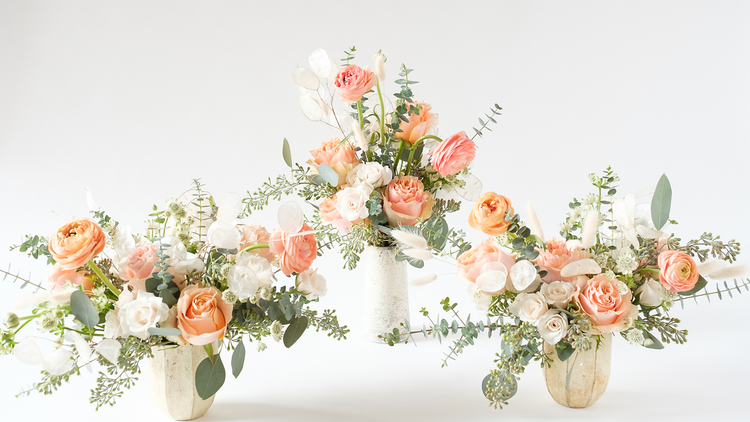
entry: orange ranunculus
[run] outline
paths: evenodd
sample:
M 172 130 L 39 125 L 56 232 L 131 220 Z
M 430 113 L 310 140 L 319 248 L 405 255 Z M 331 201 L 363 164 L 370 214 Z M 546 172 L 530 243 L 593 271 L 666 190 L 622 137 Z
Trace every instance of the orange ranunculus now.
M 464 131 L 462 131 L 447 138 L 437 146 L 438 147 L 429 154 L 432 155 L 431 162 L 436 171 L 443 176 L 454 175 L 469 165 L 475 157 L 476 151 L 475 143 L 469 139 Z
M 82 219 L 71 222 L 58 229 L 51 237 L 49 241 L 49 251 L 63 270 L 74 270 L 85 265 L 90 260 L 100 253 L 104 249 L 106 242 L 106 238 L 101 228 L 95 223 L 89 220 Z
M 307 234 L 292 234 L 285 232 L 278 227 L 272 234 L 269 242 L 269 246 L 272 253 L 278 254 L 278 264 L 283 273 L 288 276 L 294 273 L 301 273 L 309 268 L 316 257 L 317 251 L 317 245 L 314 233 L 308 224 L 304 223 L 299 233 L 308 232 Z
M 84 275 L 73 270 L 65 270 L 58 265 L 54 265 L 52 271 L 47 280 L 52 284 L 52 289 L 56 291 L 61 289 L 65 283 L 69 282 L 73 285 L 78 286 L 83 286 L 84 291 L 90 296 L 93 288 L 93 281 Z
M 177 327 L 181 333 L 181 337 L 188 343 L 195 345 L 205 345 L 222 338 L 225 334 L 227 325 L 231 320 L 233 307 L 225 302 L 222 297 L 222 293 L 216 287 L 202 287 L 198 285 L 190 285 L 183 290 L 176 305 L 177 313 L 176 317 Z
M 247 225 L 242 227 L 242 235 L 239 249 L 242 250 L 250 246 L 260 244 L 268 244 L 270 239 L 270 234 L 263 226 L 257 225 Z M 276 258 L 269 248 L 258 248 L 256 249 L 252 249 L 250 252 L 258 254 L 270 262 L 271 262 Z
M 505 221 L 506 213 L 508 210 L 513 215 L 513 209 L 511 206 L 511 201 L 507 198 L 492 192 L 486 192 L 475 203 L 469 215 L 468 222 L 472 228 L 480 230 L 486 234 L 494 236 L 505 233 L 510 225 L 510 221 Z
M 657 262 L 660 269 L 660 280 L 663 286 L 669 291 L 674 293 L 685 292 L 693 289 L 699 278 L 699 274 L 696 263 L 690 256 L 683 252 L 670 250 L 659 253 Z
M 347 183 L 346 179 L 348 174 L 360 162 L 353 147 L 350 142 L 343 142 L 338 138 L 332 138 L 331 140 L 322 143 L 317 149 L 310 151 L 313 158 L 309 163 L 317 168 L 322 164 L 327 164 L 336 171 L 339 176 L 338 186 L 341 187 Z
M 438 118 L 437 114 L 431 112 L 431 106 L 421 101 L 417 101 L 416 104 L 420 106 L 419 111 L 415 114 L 407 116 L 408 120 L 400 123 L 399 128 L 402 132 L 396 132 L 395 135 L 398 138 L 413 144 L 420 138 L 425 135 L 438 124 Z
M 553 238 L 546 242 L 547 250 L 538 250 L 539 256 L 533 262 L 538 265 L 548 272 L 543 279 L 547 283 L 558 281 L 572 282 L 577 276 L 565 277 L 560 276 L 562 269 L 567 265 L 573 262 L 583 259 L 591 258 L 591 254 L 583 250 L 581 242 L 573 240 L 567 241 L 561 238 Z
M 375 84 L 375 80 L 374 73 L 367 67 L 361 68 L 356 65 L 350 65 L 340 69 L 334 80 L 335 90 L 345 103 L 354 103 L 360 100 L 364 94 L 371 90 Z
M 392 180 L 387 186 L 383 195 L 383 209 L 391 226 L 394 227 L 401 225 L 415 225 L 418 219 L 428 219 L 431 215 L 435 200 L 429 192 L 425 192 L 423 183 L 416 176 L 403 176 Z

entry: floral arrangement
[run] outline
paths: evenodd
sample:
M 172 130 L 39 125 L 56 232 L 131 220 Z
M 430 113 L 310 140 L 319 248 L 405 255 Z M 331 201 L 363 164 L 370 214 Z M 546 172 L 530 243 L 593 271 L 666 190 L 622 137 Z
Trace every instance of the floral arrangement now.
M 438 116 L 428 103 L 414 99 L 412 71 L 402 64 L 396 83 L 401 87 L 392 101 L 382 95 L 386 58 L 380 51 L 374 55 L 374 70 L 351 63 L 356 49 L 348 50 L 340 68 L 324 50 L 316 50 L 309 57 L 310 69 L 300 67 L 293 72 L 293 79 L 300 88 L 300 102 L 303 112 L 308 119 L 326 124 L 334 133 L 334 137 L 311 151 L 307 166 L 293 163 L 288 142 L 284 139 L 283 156 L 292 173 L 292 181 L 283 175 L 268 181 L 246 201 L 246 212 L 263 208 L 269 199 L 297 193 L 316 208 L 310 223 L 324 249 L 340 244 L 347 269 L 355 268 L 365 245 L 394 246 L 396 237 L 408 232 L 423 233 L 429 248 L 444 254 L 458 256 L 470 247 L 463 239 L 464 233 L 450 229 L 444 216 L 460 209 L 460 197 L 473 201 L 481 190 L 481 182 L 469 172 L 477 150 L 474 139 L 482 135 L 502 109 L 496 104 L 470 138 L 463 130 L 444 138 L 437 136 Z M 432 255 L 425 247 L 403 249 L 395 258 L 421 268 Z M 339 100 L 348 109 L 337 106 Z
M 3 271 L 28 285 L 35 285 L 39 290 L 16 307 L 33 309 L 27 316 L 8 315 L 0 332 L 0 350 L 4 354 L 14 353 L 23 363 L 42 366 L 42 380 L 21 394 L 33 391 L 49 394 L 83 368 L 96 363 L 103 367 L 89 400 L 97 406 L 112 405 L 137 380 L 140 362 L 152 356 L 153 346 L 203 345 L 208 355 L 195 372 L 195 388 L 205 401 L 223 385 L 226 371 L 219 352 L 232 349 L 231 368 L 235 378 L 241 372 L 245 358 L 245 341 L 256 342 L 258 351 L 265 350 L 264 338 L 270 337 L 291 347 L 310 325 L 336 338 L 344 338 L 348 330 L 329 309 L 320 314 L 306 306 L 326 294 L 326 279 L 311 268 L 317 252 L 317 242 L 300 215 L 286 213 L 279 228 L 270 233 L 262 226 L 244 224 L 241 219 L 242 199 L 234 193 L 227 194 L 217 208 L 212 197 L 195 180 L 195 187 L 160 210 L 154 205 L 145 235 L 132 235 L 130 226 L 122 226 L 90 201 L 94 219 L 77 219 L 64 224 L 50 237 L 28 236 L 22 244 L 14 247 L 36 258 L 45 257 L 52 266 L 48 285 L 41 285 Z M 47 335 L 41 346 L 30 337 L 16 339 L 26 326 Z M 277 276 L 278 272 L 295 279 L 291 285 L 282 285 Z
M 486 321 L 473 322 L 461 318 L 448 297 L 441 304 L 443 309 L 456 317 L 451 323 L 445 319 L 432 320 L 428 311 L 421 309 L 432 324 L 420 331 L 412 331 L 408 323 L 403 323 L 408 333 L 385 333 L 382 338 L 391 345 L 419 332 L 440 338 L 460 333 L 443 362 L 453 359 L 476 340 L 481 332 L 500 332 L 500 352 L 495 362 L 497 366 L 482 382 L 483 393 L 494 407 L 503 406 L 516 393 L 518 376 L 532 359 L 548 366 L 553 357 L 565 362 L 575 351 L 596 349 L 605 336 L 618 333 L 631 344 L 661 350 L 664 343 L 685 343 L 688 330 L 678 328 L 679 320 L 668 315 L 675 303 L 704 296 L 728 294 L 750 290 L 750 280 L 717 286 L 715 291 L 706 291 L 707 279 L 729 279 L 747 272 L 746 266 L 733 265 L 740 250 L 738 241 L 725 242 L 707 232 L 698 239 L 683 242 L 668 231 L 676 222 L 669 218 L 672 192 L 668 177 L 662 176 L 654 190 L 644 190 L 637 197 L 651 196 L 650 202 L 638 203 L 635 194 L 616 199 L 618 176 L 608 168 L 601 177 L 589 175 L 595 191 L 581 200 L 573 199 L 567 219 L 560 226 L 560 237 L 545 240 L 532 208 L 528 209 L 530 228 L 523 223 L 507 198 L 492 192 L 484 194 L 475 204 L 469 216 L 469 225 L 491 236 L 461 255 L 457 261 L 457 278 L 468 284 L 470 295 L 478 307 L 486 312 Z M 544 343 L 554 348 L 554 356 L 544 351 Z

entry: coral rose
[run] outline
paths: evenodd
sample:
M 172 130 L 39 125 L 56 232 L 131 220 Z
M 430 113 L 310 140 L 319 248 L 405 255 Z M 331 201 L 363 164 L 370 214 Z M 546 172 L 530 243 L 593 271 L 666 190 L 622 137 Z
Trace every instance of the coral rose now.
M 334 80 L 335 90 L 345 103 L 354 103 L 360 100 L 364 94 L 371 90 L 375 84 L 375 80 L 374 73 L 367 67 L 361 68 L 355 64 L 340 68 Z
M 49 251 L 62 269 L 67 270 L 74 270 L 85 265 L 90 260 L 100 253 L 104 249 L 106 242 L 106 238 L 100 226 L 89 220 L 82 219 L 71 222 L 58 229 L 51 237 L 49 241 Z
M 317 245 L 314 233 L 308 224 L 304 223 L 299 233 L 308 232 L 305 234 L 290 234 L 278 228 L 272 233 L 269 245 L 272 253 L 278 254 L 278 264 L 283 273 L 288 276 L 294 273 L 301 273 L 309 268 L 316 257 L 317 251 Z
M 354 224 L 361 222 L 363 220 L 356 220 L 351 222 L 343 218 L 337 208 L 338 198 L 338 194 L 334 194 L 333 196 L 325 199 L 319 206 L 319 215 L 322 222 L 332 225 L 338 229 L 341 234 L 345 234 L 348 233 L 350 227 Z
M 469 215 L 468 222 L 472 228 L 480 230 L 486 234 L 493 236 L 499 235 L 505 233 L 510 225 L 510 221 L 505 221 L 506 212 L 510 212 L 511 216 L 514 212 L 509 199 L 493 192 L 487 192 L 481 196 L 475 203 Z
M 83 286 L 84 291 L 90 296 L 93 286 L 93 281 L 89 278 L 73 270 L 65 270 L 58 265 L 54 265 L 51 273 L 48 278 L 49 282 L 53 285 L 53 290 L 58 291 L 68 282 L 76 286 Z
M 393 134 L 398 138 L 413 144 L 420 138 L 428 134 L 431 130 L 437 126 L 438 122 L 438 118 L 437 114 L 431 113 L 431 106 L 421 101 L 415 102 L 419 107 L 419 111 L 415 114 L 407 116 L 408 121 L 402 121 L 399 126 L 400 131 Z M 414 104 L 409 104 L 410 108 Z
M 415 225 L 418 219 L 427 219 L 431 216 L 433 207 L 435 200 L 429 192 L 425 192 L 423 183 L 417 177 L 411 176 L 402 176 L 391 181 L 386 188 L 383 197 L 383 209 L 391 226 L 394 227 L 401 225 Z
M 436 171 L 443 176 L 454 175 L 469 165 L 475 157 L 476 151 L 474 142 L 468 138 L 465 132 L 462 131 L 449 137 L 439 144 L 437 148 L 429 153 L 432 157 L 431 162 Z
M 242 227 L 242 235 L 239 249 L 242 250 L 250 246 L 262 244 L 268 244 L 270 239 L 270 233 L 263 227 L 259 225 L 247 225 Z M 275 259 L 274 255 L 269 248 L 258 248 L 248 251 L 250 252 L 258 254 L 270 262 Z
M 657 262 L 660 270 L 659 274 L 662 285 L 669 291 L 675 293 L 683 292 L 691 290 L 695 285 L 699 279 L 699 274 L 696 263 L 690 256 L 683 252 L 679 251 L 664 251 L 659 254 Z
M 606 333 L 619 332 L 629 328 L 638 313 L 638 308 L 631 303 L 632 295 L 629 289 L 624 295 L 619 292 L 617 286 L 618 280 L 610 280 L 602 273 L 587 281 L 581 289 L 576 299 L 581 310 L 587 314 L 599 333 Z
M 183 290 L 176 305 L 177 311 L 177 327 L 180 331 L 182 337 L 187 343 L 195 345 L 205 345 L 222 338 L 226 332 L 226 328 L 232 317 L 232 307 L 223 300 L 221 292 L 214 287 L 202 287 L 198 285 L 190 285 Z
M 153 273 L 158 271 L 155 266 L 159 258 L 153 254 L 160 248 L 151 244 L 145 244 L 136 248 L 125 258 L 119 262 L 120 274 L 120 278 L 127 281 L 136 278 L 141 280 L 146 279 Z
M 477 246 L 465 252 L 457 259 L 458 267 L 458 279 L 470 283 L 475 283 L 477 278 L 481 273 L 483 267 L 489 263 L 499 262 L 505 266 L 508 273 L 515 263 L 513 258 L 501 249 L 493 237 L 484 240 Z
M 577 276 L 565 277 L 560 276 L 561 270 L 567 265 L 578 260 L 590 258 L 591 254 L 583 250 L 580 242 L 574 241 L 566 241 L 560 238 L 554 238 L 546 242 L 547 250 L 538 250 L 539 255 L 534 262 L 548 272 L 542 280 L 548 283 L 555 281 L 571 281 Z
M 347 175 L 359 162 L 354 149 L 349 142 L 343 142 L 338 138 L 332 138 L 331 140 L 322 143 L 317 149 L 310 151 L 313 158 L 309 163 L 317 169 L 322 164 L 328 165 L 335 170 L 339 176 L 338 187 L 344 186 L 347 182 Z

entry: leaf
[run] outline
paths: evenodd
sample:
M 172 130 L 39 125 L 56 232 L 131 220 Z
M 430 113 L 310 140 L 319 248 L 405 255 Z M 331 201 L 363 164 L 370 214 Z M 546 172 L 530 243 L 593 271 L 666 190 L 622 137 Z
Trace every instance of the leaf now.
M 290 323 L 285 332 L 283 340 L 285 347 L 290 348 L 302 335 L 307 328 L 308 324 L 308 317 L 303 316 L 299 318 L 293 318 Z
M 656 229 L 659 230 L 668 222 L 671 205 L 672 193 L 671 185 L 667 177 L 664 173 L 656 186 L 651 203 L 651 215 L 653 223 Z
M 149 334 L 153 335 L 164 336 L 164 337 L 169 336 L 179 336 L 181 333 L 179 329 L 175 328 L 164 328 L 150 327 L 148 330 Z
M 232 369 L 232 373 L 235 378 L 237 378 L 241 372 L 244 366 L 245 358 L 245 348 L 244 343 L 240 340 L 234 351 L 231 361 Z
M 443 217 L 437 217 L 439 218 L 430 219 L 426 226 L 426 237 L 429 244 L 439 251 L 443 250 L 447 242 L 447 239 L 450 229 L 446 221 Z
M 292 159 L 290 147 L 287 139 L 285 137 L 283 140 L 283 146 L 282 150 L 283 158 L 286 164 L 291 168 L 293 168 L 293 164 Z
M 688 296 L 693 295 L 700 291 L 702 289 L 707 285 L 707 281 L 701 276 L 699 276 L 699 278 L 694 287 L 694 288 L 688 291 L 684 292 L 680 292 L 677 294 L 684 296 Z
M 557 347 L 555 349 L 558 357 L 560 361 L 564 362 L 565 361 L 571 357 L 575 351 L 575 350 L 576 349 L 569 345 L 567 345 L 567 346 L 563 348 Z
M 72 293 L 70 300 L 71 311 L 78 320 L 90 329 L 91 329 L 99 323 L 99 316 L 98 312 L 88 296 L 82 290 L 77 290 Z
M 334 170 L 327 164 L 324 163 L 319 166 L 318 170 L 320 175 L 326 182 L 335 187 L 338 186 L 339 178 L 338 173 Z
M 201 398 L 204 400 L 208 399 L 216 393 L 222 386 L 226 377 L 226 372 L 222 361 L 221 360 L 220 355 L 215 355 L 213 361 L 208 357 L 203 360 L 197 367 L 195 375 L 195 382 L 196 390 Z
M 643 346 L 647 348 L 659 350 L 664 348 L 663 344 L 653 335 L 649 332 L 645 330 L 642 331 L 646 338 L 652 340 L 653 343 L 647 346 L 645 345 Z

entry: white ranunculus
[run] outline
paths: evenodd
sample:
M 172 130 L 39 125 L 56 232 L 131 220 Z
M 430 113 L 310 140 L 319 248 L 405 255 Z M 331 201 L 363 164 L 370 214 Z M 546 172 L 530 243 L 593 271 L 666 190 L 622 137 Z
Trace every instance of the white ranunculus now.
M 477 309 L 483 311 L 488 309 L 490 304 L 492 300 L 492 296 L 486 294 L 479 290 L 476 285 L 473 283 L 468 285 L 467 291 L 475 305 Z
M 235 261 L 237 265 L 248 267 L 255 272 L 258 279 L 259 287 L 266 287 L 270 288 L 275 280 L 272 267 L 268 260 L 256 253 L 247 251 L 242 253 L 237 256 Z
M 205 270 L 205 266 L 204 262 L 200 259 L 195 258 L 193 259 L 186 259 L 179 261 L 174 265 L 175 271 L 178 274 L 184 275 L 188 275 L 194 272 L 201 273 Z
M 393 177 L 391 169 L 376 162 L 368 162 L 357 167 L 356 176 L 360 183 L 367 186 L 372 190 L 379 187 L 388 185 Z
M 568 304 L 571 300 L 576 291 L 574 284 L 569 282 L 559 281 L 555 281 L 550 283 L 543 283 L 540 292 L 544 297 L 547 303 L 556 308 L 561 309 L 566 309 Z
M 639 304 L 649 307 L 660 306 L 664 298 L 663 295 L 663 289 L 660 282 L 652 279 L 649 279 L 646 283 L 639 287 L 635 292 L 636 297 L 640 294 L 639 299 Z
M 209 243 L 217 247 L 218 248 L 231 250 L 239 248 L 242 234 L 240 230 L 234 224 L 217 221 L 212 223 L 208 230 L 208 234 L 207 234 Z
M 517 316 L 523 321 L 528 322 L 536 326 L 541 318 L 548 310 L 548 306 L 543 295 L 540 293 L 534 293 L 528 294 L 524 293 L 520 293 L 509 307 L 510 312 Z
M 169 257 L 165 260 L 168 265 L 175 266 L 178 262 L 187 258 L 187 249 L 181 240 L 175 236 L 169 235 L 164 237 L 154 246 L 164 246 L 164 253 Z
M 481 268 L 479 276 L 476 279 L 476 288 L 483 293 L 493 296 L 496 296 L 504 293 L 508 276 L 508 273 L 505 265 L 499 262 L 491 262 L 486 264 Z
M 542 338 L 549 344 L 554 345 L 557 343 L 567 334 L 568 324 L 566 317 L 556 310 L 549 310 L 539 319 L 538 330 Z
M 367 218 L 369 214 L 366 204 L 369 199 L 369 194 L 364 188 L 356 187 L 358 188 L 349 187 L 338 192 L 336 207 L 343 219 L 351 222 Z
M 123 336 L 130 335 L 146 340 L 149 336 L 148 329 L 157 326 L 157 324 L 166 320 L 169 312 L 169 307 L 159 298 L 150 293 L 143 291 L 139 291 L 135 300 L 131 300 L 121 306 L 119 300 L 117 305 L 119 308 L 117 314 L 123 334 Z
M 510 270 L 510 277 L 514 288 L 520 292 L 526 289 L 536 280 L 538 275 L 534 264 L 527 260 L 522 260 L 515 263 Z
M 322 275 L 317 274 L 317 270 L 309 269 L 297 275 L 296 282 L 296 287 L 298 291 L 304 294 L 307 300 L 313 300 L 323 296 L 327 293 L 327 287 L 326 280 Z
M 247 267 L 239 265 L 232 266 L 227 275 L 227 281 L 228 287 L 241 301 L 245 301 L 250 297 L 255 295 L 259 287 L 259 281 L 255 272 L 251 269 Z

